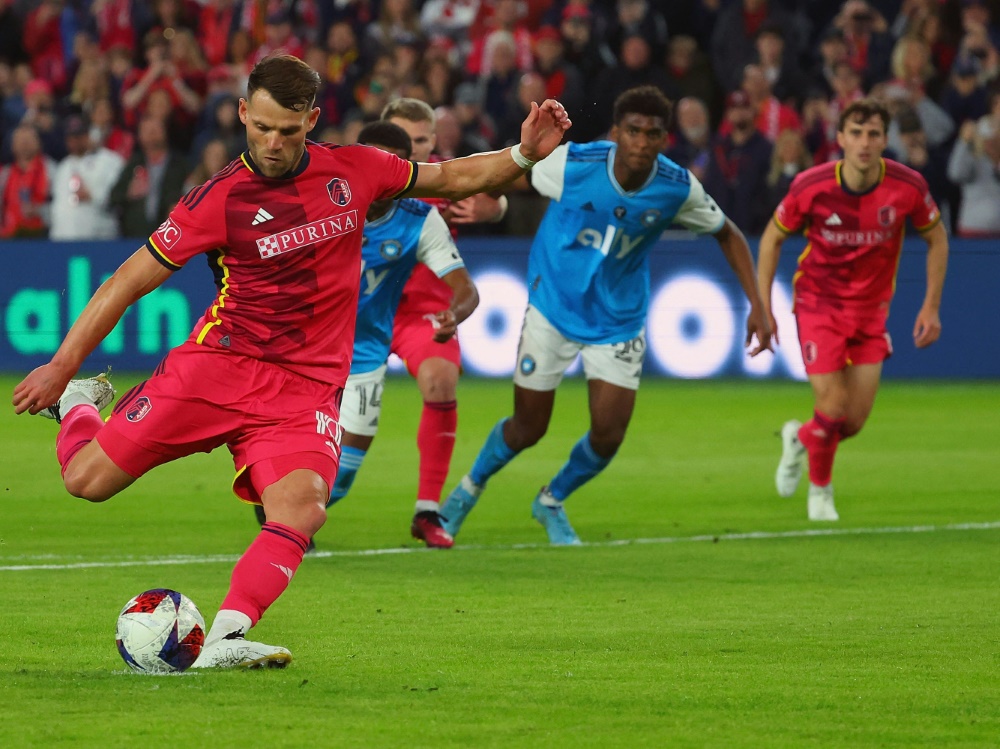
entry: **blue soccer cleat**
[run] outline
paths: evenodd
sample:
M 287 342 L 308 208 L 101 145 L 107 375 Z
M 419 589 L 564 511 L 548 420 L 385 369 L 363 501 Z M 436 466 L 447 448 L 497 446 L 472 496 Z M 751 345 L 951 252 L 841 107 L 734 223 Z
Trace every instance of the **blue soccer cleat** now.
M 474 483 L 470 477 L 465 475 L 439 508 L 439 515 L 441 526 L 452 538 L 456 536 L 464 521 L 475 505 L 482 491 L 482 487 Z
M 578 545 L 582 543 L 572 527 L 569 521 L 561 502 L 555 506 L 550 506 L 542 503 L 541 498 L 545 495 L 554 500 L 547 487 L 542 488 L 532 505 L 532 517 L 544 527 L 549 537 L 550 543 L 554 545 Z

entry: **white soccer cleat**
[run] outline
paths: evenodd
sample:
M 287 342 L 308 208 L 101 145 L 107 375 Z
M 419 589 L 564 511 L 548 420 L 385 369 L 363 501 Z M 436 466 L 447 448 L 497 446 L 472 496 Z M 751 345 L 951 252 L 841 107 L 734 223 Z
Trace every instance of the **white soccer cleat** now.
M 808 516 L 810 521 L 838 521 L 839 517 L 834 502 L 834 494 L 832 484 L 820 486 L 810 483 L 808 495 Z
M 198 658 L 191 667 L 192 669 L 208 668 L 228 669 L 233 668 L 256 669 L 263 668 L 284 668 L 291 662 L 292 658 L 290 651 L 282 647 L 263 644 L 246 640 L 241 629 L 204 646 Z
M 806 451 L 797 435 L 802 423 L 793 419 L 783 425 L 780 434 L 782 442 L 782 454 L 775 475 L 775 484 L 779 496 L 787 498 L 793 496 L 801 479 L 806 455 Z
M 110 369 L 107 373 L 103 373 L 91 378 L 71 380 L 68 384 L 57 403 L 40 411 L 37 415 L 56 420 L 59 424 L 64 414 L 62 408 L 69 396 L 78 396 L 77 400 L 81 397 L 93 403 L 99 412 L 104 409 L 115 398 L 115 391 L 109 380 Z

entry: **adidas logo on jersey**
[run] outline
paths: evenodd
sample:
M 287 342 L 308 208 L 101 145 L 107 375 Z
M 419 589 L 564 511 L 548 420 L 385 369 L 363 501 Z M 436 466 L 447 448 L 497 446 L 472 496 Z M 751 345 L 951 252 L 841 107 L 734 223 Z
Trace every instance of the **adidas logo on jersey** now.
M 835 212 L 824 222 L 826 226 L 839 226 L 843 223 L 839 216 Z
M 251 224 L 255 226 L 257 225 L 273 219 L 274 217 L 263 208 L 259 207 L 254 219 Z

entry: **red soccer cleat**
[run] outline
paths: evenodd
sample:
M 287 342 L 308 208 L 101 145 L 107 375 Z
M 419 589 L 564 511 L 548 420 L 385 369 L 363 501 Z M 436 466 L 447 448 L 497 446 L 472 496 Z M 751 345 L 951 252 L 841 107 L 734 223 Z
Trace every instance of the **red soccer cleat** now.
M 424 541 L 429 548 L 451 548 L 454 543 L 453 537 L 442 528 L 440 518 L 436 511 L 421 511 L 414 516 L 411 526 L 411 533 L 414 538 Z

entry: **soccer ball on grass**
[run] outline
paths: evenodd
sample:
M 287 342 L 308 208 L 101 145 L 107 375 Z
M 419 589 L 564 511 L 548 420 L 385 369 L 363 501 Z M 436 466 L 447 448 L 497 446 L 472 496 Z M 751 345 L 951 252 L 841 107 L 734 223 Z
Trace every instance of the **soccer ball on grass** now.
M 119 652 L 127 665 L 137 672 L 160 674 L 182 672 L 191 666 L 201 652 L 206 631 L 204 618 L 193 602 L 182 594 L 170 589 L 152 589 L 135 596 L 122 609 L 117 619 L 116 639 Z

